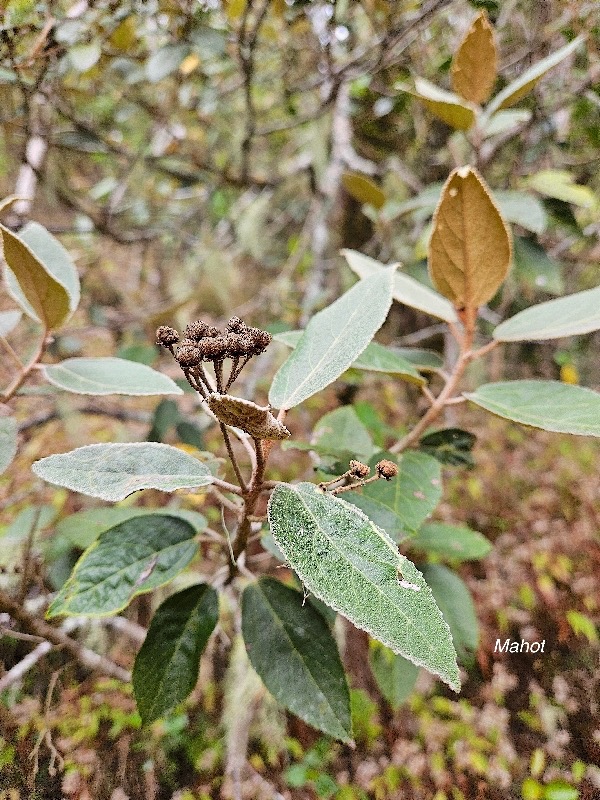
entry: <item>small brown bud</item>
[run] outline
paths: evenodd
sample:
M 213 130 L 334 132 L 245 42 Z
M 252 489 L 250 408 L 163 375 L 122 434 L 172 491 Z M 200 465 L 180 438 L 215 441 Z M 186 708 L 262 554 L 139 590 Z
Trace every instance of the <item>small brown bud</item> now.
M 246 334 L 230 333 L 224 338 L 226 339 L 228 351 L 228 356 L 234 358 L 238 358 L 241 356 L 253 353 L 254 343 Z
M 226 325 L 227 332 L 234 333 L 242 333 L 247 327 L 245 323 L 237 316 L 232 316 L 234 317 L 230 318 Z
M 213 326 L 207 326 L 206 332 L 204 335 L 207 337 L 217 337 L 221 336 L 221 332 L 217 327 Z
M 179 335 L 176 330 L 168 326 L 160 326 L 156 332 L 156 343 L 166 347 L 171 347 L 179 341 Z
M 206 323 L 200 320 L 196 320 L 195 322 L 188 324 L 184 331 L 184 336 L 187 338 L 197 342 L 203 339 L 207 334 L 209 327 Z
M 225 337 L 217 336 L 215 337 L 207 338 L 198 343 L 198 348 L 201 353 L 204 360 L 209 361 L 221 360 L 226 357 L 228 350 L 228 343 Z
M 202 360 L 202 354 L 200 349 L 198 346 L 186 344 L 177 348 L 176 359 L 182 368 L 191 368 L 200 364 Z
M 375 467 L 377 475 L 386 479 L 386 480 L 390 480 L 398 475 L 398 466 L 393 462 L 385 459 L 378 462 Z
M 370 467 L 367 465 L 357 460 L 351 460 L 349 464 L 349 474 L 353 477 L 360 479 L 366 478 L 370 472 Z
M 270 343 L 272 340 L 272 336 L 266 331 L 256 328 L 248 328 L 248 334 L 254 343 L 253 354 L 258 355 L 262 353 Z

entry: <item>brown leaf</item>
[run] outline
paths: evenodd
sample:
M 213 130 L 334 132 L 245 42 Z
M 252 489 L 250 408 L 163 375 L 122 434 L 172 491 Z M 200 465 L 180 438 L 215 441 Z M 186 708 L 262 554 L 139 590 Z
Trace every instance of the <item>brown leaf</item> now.
M 5 263 L 14 275 L 23 295 L 30 305 L 39 320 L 48 331 L 57 328 L 70 316 L 69 296 L 65 287 L 49 273 L 40 260 L 20 237 L 4 226 L 0 225 L 1 238 Z
M 489 98 L 497 77 L 497 52 L 493 30 L 490 24 L 485 11 L 481 11 L 474 20 L 461 43 L 453 59 L 451 69 L 452 86 L 455 92 L 467 100 L 479 104 L 484 102 Z
M 270 406 L 261 407 L 250 401 L 232 396 L 212 393 L 207 400 L 210 409 L 221 422 L 237 427 L 250 434 L 253 438 L 277 440 L 289 438 L 291 434 L 286 427 L 273 416 L 270 411 Z
M 510 232 L 499 211 L 485 182 L 473 167 L 467 166 L 452 171 L 443 189 L 434 217 L 434 225 L 429 247 L 429 271 L 436 288 L 459 308 L 475 309 L 491 299 L 505 279 L 511 264 L 512 252 L 512 242 Z

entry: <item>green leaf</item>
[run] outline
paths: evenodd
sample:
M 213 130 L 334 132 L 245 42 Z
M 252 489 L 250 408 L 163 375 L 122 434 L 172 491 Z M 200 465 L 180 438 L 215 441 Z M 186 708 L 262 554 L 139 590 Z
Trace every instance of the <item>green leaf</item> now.
M 436 352 L 431 350 L 415 348 L 392 347 L 391 350 L 411 363 L 421 372 L 431 372 L 443 368 L 444 362 L 443 358 Z
M 271 533 L 266 531 L 261 537 L 261 545 L 265 550 L 276 558 L 281 562 L 285 562 L 285 557 L 276 544 Z
M 459 561 L 482 559 L 491 551 L 492 545 L 481 533 L 474 531 L 465 526 L 456 526 L 437 522 L 425 523 L 416 534 L 406 541 L 411 547 L 433 554 Z
M 57 514 L 57 509 L 50 505 L 28 505 L 17 513 L 10 523 L 2 529 L 0 529 L 0 535 L 6 539 L 8 538 L 20 541 L 29 536 L 32 532 L 36 533 L 47 527 L 54 522 Z
M 455 94 L 442 89 L 434 84 L 421 77 L 415 77 L 415 90 L 403 85 L 396 87 L 409 93 L 423 102 L 431 113 L 456 130 L 469 130 L 476 122 L 477 109 L 475 105 Z
M 69 515 L 60 521 L 55 527 L 55 537 L 66 541 L 71 545 L 83 550 L 90 546 L 103 532 L 119 524 L 135 517 L 139 517 L 157 513 L 157 509 L 151 508 L 125 507 L 112 506 L 89 509 Z M 201 532 L 206 526 L 208 520 L 201 514 L 190 510 L 162 507 L 159 512 L 182 519 L 194 527 L 196 532 Z
M 86 72 L 94 66 L 99 60 L 102 54 L 100 43 L 95 41 L 95 42 L 77 44 L 68 49 L 68 57 L 72 67 L 78 72 L 82 73 Z
M 171 596 L 159 606 L 152 620 L 145 639 L 136 657 L 132 677 L 133 688 L 137 706 L 144 725 L 148 725 L 171 710 L 188 696 L 196 685 L 201 655 L 218 621 L 219 604 L 217 591 L 205 584 L 196 584 Z
M 508 222 L 518 224 L 534 233 L 539 234 L 543 233 L 547 226 L 547 216 L 543 206 L 539 199 L 529 193 L 520 191 L 497 191 L 494 196 L 501 213 Z
M 154 411 L 151 428 L 147 436 L 147 441 L 157 442 L 161 442 L 165 437 L 171 428 L 181 421 L 182 417 L 178 406 L 176 402 L 170 399 L 164 399 L 159 402 Z
M 361 509 L 374 522 L 381 527 L 394 539 L 402 538 L 409 531 L 416 531 L 433 511 L 441 498 L 442 491 L 441 468 L 439 461 L 424 453 L 408 451 L 400 458 L 398 475 L 391 480 L 380 480 L 366 486 L 359 491 L 346 493 L 346 499 Z M 397 456 L 379 453 L 370 460 L 372 466 L 383 457 L 397 461 Z
M 550 294 L 561 295 L 564 290 L 564 284 L 561 264 L 553 258 L 547 255 L 543 248 L 534 241 L 523 237 L 515 237 L 513 258 L 514 262 L 514 274 L 521 284 L 524 284 L 532 290 L 536 292 L 540 290 Z
M 493 337 L 500 341 L 537 341 L 584 334 L 600 329 L 600 286 L 596 288 L 546 302 L 528 308 L 502 323 L 494 330 Z
M 494 198 L 503 218 L 512 223 L 519 224 L 523 227 L 536 233 L 540 233 L 545 230 L 547 223 L 547 215 L 541 202 L 534 196 L 527 191 L 495 191 Z M 443 185 L 436 183 L 417 195 L 395 206 L 390 205 L 385 218 L 391 221 L 401 215 L 411 212 L 420 211 L 420 217 L 424 220 L 432 216 L 441 196 Z M 425 247 L 428 241 L 424 241 Z
M 146 76 L 151 83 L 155 83 L 170 75 L 176 71 L 185 57 L 189 54 L 190 48 L 188 44 L 175 44 L 173 45 L 166 45 L 151 55 L 146 64 Z
M 384 192 L 370 179 L 362 174 L 354 173 L 344 173 L 342 176 L 342 184 L 349 195 L 361 203 L 371 205 L 378 210 L 384 205 L 386 200 Z
M 467 656 L 467 651 L 473 651 L 477 650 L 479 635 L 478 622 L 470 592 L 460 577 L 443 565 L 437 564 L 425 564 L 422 569 L 424 578 L 429 586 L 446 622 L 450 627 L 455 648 L 461 661 Z
M 395 272 L 394 276 L 393 299 L 403 304 L 424 312 L 448 322 L 454 322 L 458 319 L 454 308 L 446 299 L 433 290 L 407 275 Z M 362 279 L 378 274 L 382 270 L 390 268 L 371 258 L 363 255 L 355 251 L 346 249 L 341 251 L 352 270 Z
M 571 628 L 576 635 L 584 635 L 591 644 L 597 644 L 599 640 L 598 632 L 593 620 L 590 617 L 575 610 L 570 610 L 566 612 L 566 618 Z
M 428 185 L 427 187 L 408 199 L 398 202 L 391 201 L 386 204 L 381 213 L 381 218 L 387 222 L 391 222 L 400 217 L 413 212 L 419 212 L 418 216 L 420 219 L 430 217 L 433 213 L 440 197 L 443 183 L 439 182 L 435 182 Z
M 327 493 L 309 482 L 296 485 L 279 484 L 272 493 L 268 508 L 268 517 L 275 542 L 309 591 L 395 652 L 436 674 L 457 691 L 460 685 L 449 629 L 434 601 L 431 591 L 414 565 L 399 553 L 393 541 L 355 506 Z
M 378 686 L 383 696 L 394 710 L 399 709 L 413 691 L 419 672 L 419 668 L 411 662 L 396 654 L 388 648 L 376 641 L 371 640 L 369 644 L 369 664 Z
M 101 534 L 80 557 L 71 575 L 49 607 L 46 616 L 50 618 L 60 615 L 81 616 L 106 616 L 122 610 L 136 595 L 151 591 L 169 582 L 188 565 L 196 553 L 195 530 L 187 521 L 168 515 L 154 514 L 141 517 L 132 518 L 113 527 Z
M 457 428 L 446 428 L 423 435 L 419 442 L 419 449 L 437 459 L 441 463 L 456 466 L 474 467 L 471 451 L 476 441 L 476 436 L 470 432 Z
M 571 173 L 561 170 L 543 170 L 527 178 L 526 185 L 530 188 L 548 197 L 552 198 L 584 208 L 593 208 L 598 205 L 598 198 L 588 186 L 576 184 L 574 177 Z
M 468 400 L 485 409 L 501 417 L 526 425 L 550 431 L 578 435 L 600 437 L 600 394 L 585 388 L 553 381 L 531 380 L 513 381 L 488 384 L 479 387 L 475 392 L 465 394 Z
M 396 376 L 413 384 L 422 385 L 427 383 L 412 364 L 399 353 L 375 342 L 371 342 L 360 356 L 352 364 L 352 368 L 385 373 Z
M 517 128 L 522 124 L 527 122 L 531 119 L 532 113 L 529 109 L 511 109 L 496 112 L 486 119 L 483 126 L 482 134 L 484 138 L 487 138 L 507 132 L 513 129 L 517 134 Z
M 68 253 L 56 239 L 39 224 L 32 222 L 25 226 L 18 236 L 8 229 L 1 225 L 4 254 L 7 267 L 5 275 L 10 293 L 26 314 L 42 324 L 49 330 L 59 328 L 72 314 L 79 302 L 79 282 L 76 270 Z
M 392 349 L 372 341 L 366 348 L 351 364 L 351 368 L 369 371 L 380 372 L 396 376 L 409 382 L 422 385 L 426 382 L 408 358 L 397 350 Z M 290 347 L 295 348 L 303 333 L 300 329 L 278 333 L 273 336 L 274 339 Z M 416 351 L 417 355 L 412 357 L 419 359 L 421 354 L 430 351 Z
M 14 417 L 9 416 L 7 417 L 0 417 L 0 475 L 6 470 L 13 460 L 17 451 L 17 438 L 18 428 L 17 423 Z
M 563 780 L 558 779 L 552 781 L 544 787 L 542 796 L 543 800 L 578 800 L 580 793 L 578 789 L 569 785 Z
M 19 323 L 22 317 L 22 312 L 18 310 L 9 310 L 11 311 L 0 312 L 0 336 L 7 336 Z
M 314 428 L 310 443 L 294 442 L 284 443 L 283 448 L 312 450 L 322 455 L 328 455 L 336 457 L 339 461 L 348 461 L 353 458 L 368 459 L 373 453 L 374 448 L 372 439 L 366 427 L 361 421 L 352 406 L 342 406 L 324 415 L 317 423 Z
M 183 394 L 182 390 L 168 377 L 143 364 L 119 358 L 105 357 L 107 358 L 72 358 L 53 365 L 44 365 L 43 372 L 46 379 L 52 384 L 67 391 L 79 394 L 100 395 L 119 394 L 140 396 L 145 395 Z
M 372 276 L 360 281 L 331 305 L 311 318 L 295 349 L 274 376 L 269 395 L 271 406 L 288 409 L 299 404 L 337 379 L 365 349 L 386 318 L 392 299 L 392 270 L 385 269 Z
M 34 473 L 48 482 L 94 497 L 110 501 L 118 501 L 141 489 L 152 488 L 167 492 L 182 488 L 196 488 L 210 484 L 213 478 L 206 466 L 195 458 L 176 448 L 161 443 L 126 443 L 122 444 L 98 444 L 81 447 L 67 453 L 52 455 L 35 462 L 32 467 Z
M 15 28 L 23 25 L 30 20 L 31 15 L 35 12 L 36 6 L 35 0 L 10 0 L 5 6 L 5 13 L 1 28 L 6 29 Z
M 584 40 L 585 36 L 580 36 L 554 53 L 538 62 L 528 69 L 519 77 L 510 83 L 492 99 L 486 108 L 486 115 L 490 115 L 496 111 L 512 106 L 530 92 L 541 77 L 574 51 Z
M 305 604 L 302 593 L 289 588 L 273 578 L 265 577 L 245 588 L 242 598 L 242 633 L 250 662 L 270 692 L 281 705 L 310 725 L 341 741 L 352 742 L 352 737 L 349 691 L 336 643 L 323 617 L 310 604 Z

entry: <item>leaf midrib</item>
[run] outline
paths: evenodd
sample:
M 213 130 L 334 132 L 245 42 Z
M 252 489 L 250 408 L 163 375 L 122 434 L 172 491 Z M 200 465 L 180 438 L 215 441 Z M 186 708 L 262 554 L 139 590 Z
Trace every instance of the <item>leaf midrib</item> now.
M 330 710 L 334 718 L 339 724 L 342 730 L 347 733 L 341 721 L 332 706 L 327 696 L 319 684 L 302 655 L 295 645 L 283 622 L 278 616 L 275 609 L 271 604 L 267 596 L 258 583 L 256 589 L 260 591 L 267 605 L 272 617 L 277 625 L 281 630 L 288 641 L 292 650 L 298 657 L 305 668 L 314 684 L 317 688 L 321 695 L 325 698 L 327 706 Z M 331 673 L 329 669 L 325 667 L 330 675 Z

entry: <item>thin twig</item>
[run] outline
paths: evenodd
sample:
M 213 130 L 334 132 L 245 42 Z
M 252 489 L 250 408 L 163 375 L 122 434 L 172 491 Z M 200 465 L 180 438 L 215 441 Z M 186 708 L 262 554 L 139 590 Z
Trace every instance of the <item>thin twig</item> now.
M 12 382 L 5 390 L 2 395 L 2 402 L 6 402 L 11 399 L 31 372 L 36 367 L 42 356 L 46 345 L 48 336 L 47 331 L 45 331 L 39 342 L 32 358 L 27 365 L 22 365 L 21 370 L 18 375 L 14 378 Z
M 24 366 L 20 359 L 7 340 L 4 336 L 0 336 L 0 342 L 7 352 L 9 356 L 14 362 L 17 369 L 22 370 Z
M 13 600 L 9 594 L 0 589 L 0 609 L 7 611 L 11 617 L 29 632 L 41 637 L 58 647 L 62 648 L 81 664 L 90 669 L 101 671 L 105 674 L 125 682 L 129 682 L 131 674 L 107 658 L 96 653 L 84 647 L 70 637 L 61 630 L 39 619 L 28 611 L 20 604 Z
M 226 425 L 219 420 L 219 425 L 227 449 L 228 455 L 242 491 L 242 493 L 247 492 L 247 485 L 242 475 L 234 452 L 231 443 Z
M 239 514 L 241 510 L 241 506 L 237 504 L 230 500 L 226 497 L 218 490 L 214 484 L 210 484 L 209 488 L 211 492 L 215 497 L 218 501 L 220 505 L 238 514 Z
M 423 416 L 411 431 L 404 437 L 396 442 L 389 450 L 393 453 L 399 453 L 416 443 L 422 434 L 441 413 L 457 387 L 467 365 L 473 356 L 470 348 L 474 335 L 474 321 L 471 313 L 466 322 L 463 335 L 460 339 L 460 354 L 444 387 Z M 458 329 L 454 326 L 454 330 L 458 333 Z

